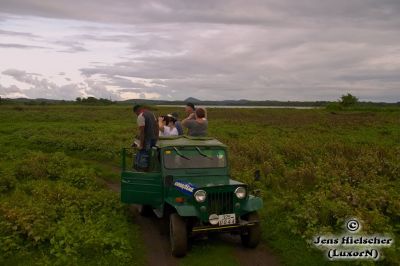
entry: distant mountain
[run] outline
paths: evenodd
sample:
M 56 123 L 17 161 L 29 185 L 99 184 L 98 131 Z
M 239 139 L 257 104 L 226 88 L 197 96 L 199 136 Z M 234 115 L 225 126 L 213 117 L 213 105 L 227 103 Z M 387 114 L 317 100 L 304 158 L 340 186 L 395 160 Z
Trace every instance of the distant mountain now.
M 193 97 L 190 97 L 186 99 L 183 101 L 186 102 L 198 103 L 202 102 L 202 101 Z

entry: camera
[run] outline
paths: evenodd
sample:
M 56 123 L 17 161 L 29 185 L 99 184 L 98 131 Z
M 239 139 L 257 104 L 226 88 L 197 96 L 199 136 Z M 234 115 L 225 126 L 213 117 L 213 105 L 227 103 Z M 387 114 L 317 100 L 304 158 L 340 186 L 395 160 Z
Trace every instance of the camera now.
M 171 116 L 165 115 L 163 115 L 159 117 L 162 117 L 162 121 L 166 123 L 167 125 L 171 122 L 174 122 L 175 124 L 176 120 L 176 119 Z

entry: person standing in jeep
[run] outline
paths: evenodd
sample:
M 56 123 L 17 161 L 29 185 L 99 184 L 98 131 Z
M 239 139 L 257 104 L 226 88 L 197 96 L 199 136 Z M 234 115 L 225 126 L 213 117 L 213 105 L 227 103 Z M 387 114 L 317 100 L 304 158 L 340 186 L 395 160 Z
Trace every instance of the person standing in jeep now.
M 135 105 L 133 108 L 134 113 L 137 115 L 137 123 L 139 131 L 139 141 L 138 145 L 139 151 L 136 158 L 136 165 L 140 168 L 144 169 L 148 168 L 148 162 L 149 152 L 151 148 L 155 146 L 158 139 L 159 128 L 158 125 L 157 120 L 154 114 L 140 105 Z
M 189 102 L 188 102 L 185 107 L 185 112 L 187 116 L 187 118 L 192 117 L 189 119 L 194 119 L 194 117 L 195 109 L 196 109 L 193 103 Z
M 204 137 L 207 135 L 208 123 L 207 119 L 206 118 L 206 114 L 205 109 L 201 108 L 197 108 L 194 113 L 190 114 L 187 118 L 182 121 L 182 126 L 183 126 L 188 129 L 188 136 L 199 137 Z

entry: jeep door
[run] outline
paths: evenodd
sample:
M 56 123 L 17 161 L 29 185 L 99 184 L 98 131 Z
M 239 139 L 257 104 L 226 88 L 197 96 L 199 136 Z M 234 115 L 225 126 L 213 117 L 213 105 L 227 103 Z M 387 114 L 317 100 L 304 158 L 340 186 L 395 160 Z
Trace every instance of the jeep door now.
M 151 152 L 151 161 L 149 169 L 149 172 L 139 171 L 132 168 L 127 170 L 126 163 L 126 157 L 127 149 L 122 149 L 122 167 L 121 178 L 121 201 L 125 203 L 134 204 L 150 205 L 155 208 L 159 206 L 162 202 L 163 196 L 161 172 L 160 173 L 159 168 L 157 165 L 158 153 L 157 149 L 153 149 Z
M 154 207 L 159 206 L 162 202 L 162 188 L 161 173 L 157 172 L 134 172 L 124 171 L 121 175 L 121 201 L 125 203 L 137 204 L 150 205 Z

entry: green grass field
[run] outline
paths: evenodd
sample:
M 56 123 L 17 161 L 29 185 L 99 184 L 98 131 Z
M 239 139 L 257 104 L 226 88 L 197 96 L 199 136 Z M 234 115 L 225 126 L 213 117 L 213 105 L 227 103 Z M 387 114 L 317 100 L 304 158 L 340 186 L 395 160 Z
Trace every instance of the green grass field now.
M 398 244 L 400 236 L 400 109 L 385 109 L 330 111 L 321 109 L 307 110 L 283 109 L 209 109 L 209 135 L 214 136 L 229 146 L 233 178 L 249 183 L 251 187 L 261 189 L 265 207 L 262 211 L 263 240 L 277 255 L 284 265 L 332 265 L 324 257 L 323 253 L 311 247 L 309 241 L 315 234 L 340 232 L 346 219 L 354 216 L 362 220 L 364 232 L 372 234 L 390 233 Z M 99 178 L 118 182 L 119 153 L 122 147 L 129 147 L 136 132 L 135 118 L 129 106 L 100 106 L 56 105 L 46 106 L 0 105 L 0 265 L 144 265 L 146 256 L 146 251 L 139 233 L 140 228 L 133 223 L 126 206 L 119 204 L 119 196 L 98 183 Z M 197 246 L 180 263 L 184 265 L 211 265 L 207 261 L 218 262 L 224 255 L 226 265 L 235 264 L 232 247 L 211 243 Z M 400 265 L 400 247 L 396 244 L 384 251 L 385 258 L 378 264 L 385 265 Z M 253 182 L 253 172 L 260 169 L 263 177 L 259 182 Z M 167 114 L 173 108 L 154 108 L 156 114 Z

